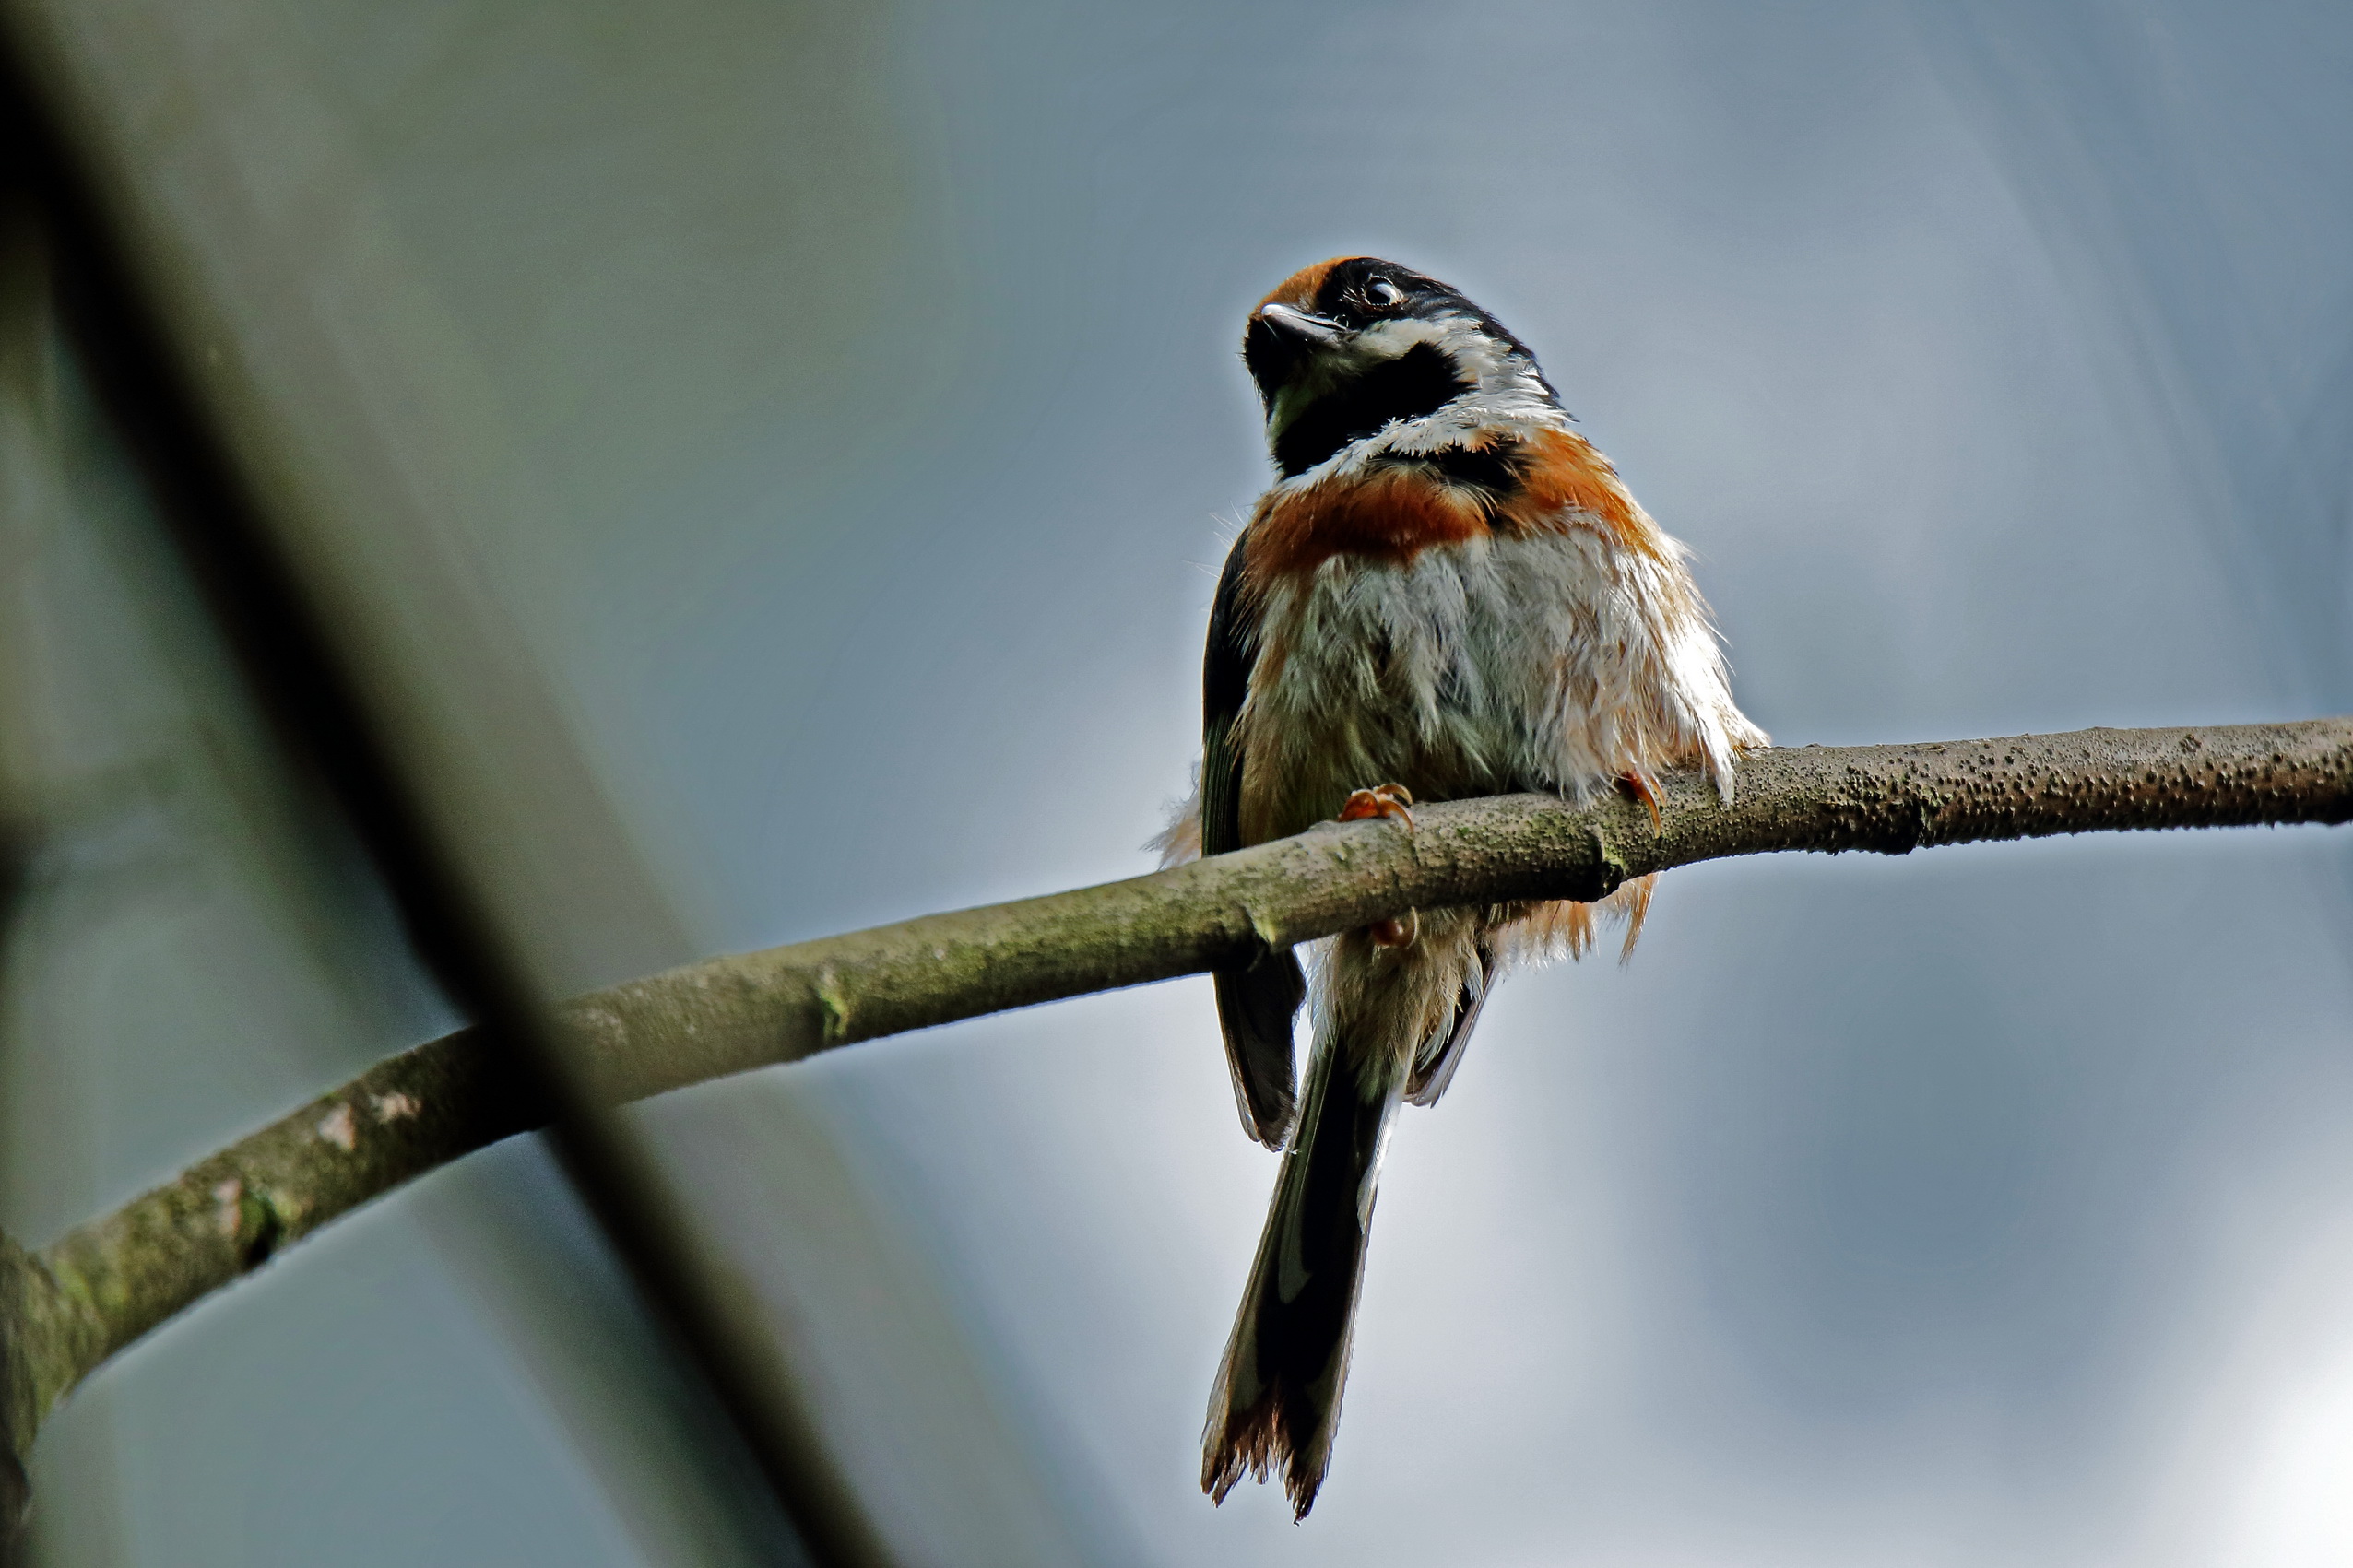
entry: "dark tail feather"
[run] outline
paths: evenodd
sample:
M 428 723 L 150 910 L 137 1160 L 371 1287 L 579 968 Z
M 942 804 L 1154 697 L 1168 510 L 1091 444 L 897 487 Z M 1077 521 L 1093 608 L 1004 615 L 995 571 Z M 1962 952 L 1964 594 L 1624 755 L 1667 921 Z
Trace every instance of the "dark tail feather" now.
M 1294 952 L 1287 949 L 1265 953 L 1249 968 L 1214 972 L 1215 997 L 1238 1107 L 1246 1132 L 1269 1149 L 1282 1149 L 1291 1129 L 1295 1114 L 1294 1020 L 1306 993 L 1305 980 Z
M 1203 1490 L 1219 1502 L 1247 1474 L 1262 1480 L 1279 1468 L 1297 1519 L 1307 1515 L 1325 1477 L 1342 1398 L 1386 1123 L 1400 1102 L 1401 1072 L 1375 1067 L 1373 1084 L 1359 1085 L 1341 1040 L 1323 1039 L 1311 1064 L 1298 1129 L 1284 1159 L 1249 1281 L 1212 1395 L 1204 1439 Z M 1367 1052 L 1366 1057 L 1395 1059 L 1392 1053 Z

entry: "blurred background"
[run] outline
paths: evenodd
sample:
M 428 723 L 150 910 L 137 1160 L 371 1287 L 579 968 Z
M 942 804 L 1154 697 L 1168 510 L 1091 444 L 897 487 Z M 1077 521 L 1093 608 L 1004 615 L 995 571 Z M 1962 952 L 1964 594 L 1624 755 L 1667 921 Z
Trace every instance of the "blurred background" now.
M 869 6 L 425 0 L 22 1 L 83 96 L 171 289 L 173 319 L 407 725 L 547 989 L 565 995 L 696 957 L 1136 873 L 1197 749 L 1199 652 L 1216 563 L 1268 470 L 1236 345 L 1243 313 L 1283 274 L 1329 253 L 1382 253 L 1453 281 L 1515 327 L 1652 513 L 1697 548 L 1747 711 L 1786 745 L 2284 718 L 2353 711 L 2353 13 L 2322 3 Z M 1236 1130 L 1206 984 L 1191 981 L 975 1021 L 672 1095 L 636 1114 L 800 1354 L 845 1460 L 908 1563 L 2317 1564 L 2353 1553 L 2353 838 L 2300 828 L 1708 865 L 1668 878 L 1638 955 L 1515 980 L 1448 1098 L 1396 1139 L 1332 1478 L 1306 1525 L 1255 1486 L 1214 1510 L 1197 1492 L 1198 1430 L 1275 1164 Z M 10 828 L 0 1225 L 37 1244 L 451 1020 L 335 822 L 285 776 L 42 301 L 41 247 L 14 231 L 0 346 L 0 802 Z M 639 1307 L 534 1138 L 420 1181 L 172 1323 L 89 1383 L 35 1451 L 37 1562 L 68 1566 L 750 1562 Z

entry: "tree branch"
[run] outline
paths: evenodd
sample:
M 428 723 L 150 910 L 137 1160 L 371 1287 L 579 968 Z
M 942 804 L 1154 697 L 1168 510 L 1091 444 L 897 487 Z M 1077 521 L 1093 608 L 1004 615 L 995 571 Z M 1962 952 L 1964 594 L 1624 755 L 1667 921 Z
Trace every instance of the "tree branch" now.
M 1770 749 L 1745 760 L 1729 809 L 1696 773 L 1668 777 L 1655 830 L 1644 806 L 1614 798 L 1580 812 L 1545 796 L 1511 796 L 1422 807 L 1412 833 L 1386 821 L 1323 826 L 1291 839 L 1137 878 L 697 963 L 571 1001 L 559 1013 L 606 1100 L 616 1103 L 869 1039 L 1028 1005 L 1198 973 L 1418 908 L 1531 898 L 1600 899 L 1625 878 L 1710 859 L 1788 850 L 1897 854 L 1943 844 L 2093 831 L 2353 820 L 2353 718 L 2279 725 L 2083 732 L 1919 745 Z M 81 1379 L 135 1339 L 322 1225 L 422 1173 L 545 1121 L 544 1114 L 464 1031 L 408 1051 L 36 1254 L 0 1238 L 0 1405 L 11 1455 L 23 1455 L 41 1420 Z

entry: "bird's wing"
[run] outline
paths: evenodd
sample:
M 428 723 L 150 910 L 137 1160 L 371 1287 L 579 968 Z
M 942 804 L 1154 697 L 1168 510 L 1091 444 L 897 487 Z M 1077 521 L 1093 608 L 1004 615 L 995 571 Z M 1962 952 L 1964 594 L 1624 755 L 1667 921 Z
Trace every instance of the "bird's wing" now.
M 1304 976 L 1290 949 L 1265 952 L 1249 967 L 1218 970 L 1213 975 L 1218 1011 L 1244 1129 L 1271 1149 L 1283 1147 L 1295 1114 L 1293 1021 L 1305 994 Z M 1240 800 L 1244 759 L 1236 728 L 1258 651 L 1257 627 L 1244 591 L 1244 570 L 1248 536 L 1247 531 L 1233 546 L 1222 572 L 1210 620 L 1204 667 L 1204 743 L 1200 794 L 1201 853 L 1206 855 L 1241 849 Z
M 1470 1037 L 1499 968 L 1494 945 L 1482 937 L 1448 1023 L 1436 1032 L 1417 1053 L 1406 1086 L 1404 1097 L 1408 1102 L 1423 1106 L 1432 1105 L 1442 1096 L 1459 1067 Z

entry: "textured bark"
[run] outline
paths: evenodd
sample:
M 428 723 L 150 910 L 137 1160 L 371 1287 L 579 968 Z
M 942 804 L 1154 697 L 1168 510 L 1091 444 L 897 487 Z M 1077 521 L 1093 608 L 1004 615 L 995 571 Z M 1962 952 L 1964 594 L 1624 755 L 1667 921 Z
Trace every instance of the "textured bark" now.
M 2120 830 L 2347 821 L 2353 817 L 2353 718 L 2282 725 L 2119 730 L 1901 746 L 1771 749 L 1744 761 L 1730 808 L 1694 773 L 1667 778 L 1657 827 L 1642 805 L 1618 798 L 1579 812 L 1548 796 L 1513 796 L 1421 807 L 1413 831 L 1386 821 L 1323 826 L 1294 838 L 1146 877 L 693 964 L 569 1002 L 559 1012 L 607 1099 L 616 1103 L 871 1038 L 1023 1006 L 1192 973 L 1417 908 L 1525 898 L 1599 899 L 1627 878 L 1705 860 L 1787 850 L 1896 854 L 1940 844 Z M 23 1455 L 41 1418 L 107 1357 L 321 1225 L 422 1173 L 545 1120 L 467 1032 L 407 1052 L 36 1254 L 0 1240 L 0 1408 L 11 1454 Z

